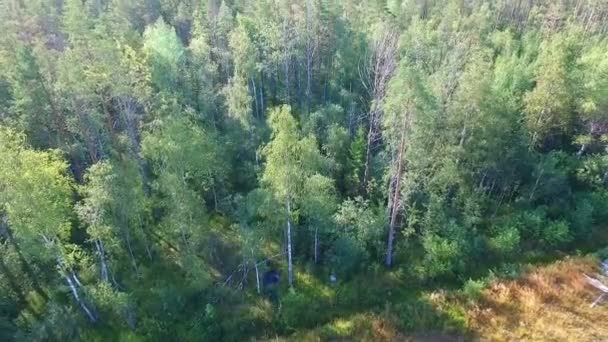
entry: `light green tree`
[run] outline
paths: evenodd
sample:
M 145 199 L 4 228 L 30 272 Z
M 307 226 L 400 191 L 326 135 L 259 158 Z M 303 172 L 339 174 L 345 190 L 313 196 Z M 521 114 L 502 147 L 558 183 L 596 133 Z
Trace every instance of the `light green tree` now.
M 180 68 L 183 62 L 185 50 L 174 29 L 163 21 L 162 18 L 157 20 L 155 24 L 146 28 L 144 34 L 143 49 L 146 53 L 151 67 L 151 81 L 157 89 L 169 92 L 180 89 L 178 87 Z
M 73 182 L 67 175 L 67 165 L 57 151 L 42 152 L 26 148 L 24 141 L 24 135 L 3 128 L 0 132 L 0 157 L 4 162 L 0 168 L 0 186 L 3 190 L 0 196 L 0 204 L 5 212 L 16 239 L 33 258 L 42 262 L 54 263 L 59 273 L 69 287 L 74 299 L 92 323 L 99 319 L 95 311 L 83 296 L 84 287 L 77 274 L 78 262 L 86 257 L 83 250 L 70 242 L 72 211 L 72 202 Z
M 145 158 L 151 162 L 156 179 L 153 186 L 157 200 L 157 206 L 166 211 L 159 225 L 160 235 L 178 247 L 178 257 L 176 261 L 191 277 L 193 283 L 203 286 L 209 279 L 198 253 L 205 244 L 205 239 L 208 235 L 205 226 L 207 218 L 204 196 L 213 190 L 216 180 L 222 176 L 222 162 L 219 156 L 219 149 L 211 135 L 195 125 L 186 117 L 169 116 L 161 124 L 160 120 L 151 131 L 145 133 L 142 143 L 142 152 Z
M 291 108 L 285 105 L 271 110 L 269 118 L 269 125 L 272 131 L 271 141 L 264 147 L 264 154 L 266 158 L 265 166 L 261 181 L 270 188 L 277 200 L 284 205 L 287 220 L 286 225 L 287 249 L 289 284 L 293 287 L 293 249 L 292 232 L 294 228 L 292 223 L 295 207 L 302 199 L 304 185 L 312 176 L 326 168 L 326 161 L 319 152 L 315 138 L 302 138 L 298 124 L 291 113 Z

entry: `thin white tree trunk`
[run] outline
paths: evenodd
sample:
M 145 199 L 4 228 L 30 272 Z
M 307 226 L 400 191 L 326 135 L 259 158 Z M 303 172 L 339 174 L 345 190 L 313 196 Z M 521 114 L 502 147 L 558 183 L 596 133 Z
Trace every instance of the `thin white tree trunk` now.
M 390 211 L 390 217 L 387 247 L 386 266 L 389 267 L 393 264 L 393 253 L 396 222 L 399 209 L 401 202 L 399 198 L 401 190 L 401 183 L 403 163 L 403 156 L 405 145 L 405 140 L 407 124 L 407 113 L 404 113 L 404 116 L 400 142 L 398 155 L 397 156 L 397 168 L 395 176 L 392 203 L 392 208 Z
M 289 56 L 288 52 L 290 41 L 289 43 L 287 20 L 286 18 L 283 23 L 283 27 L 284 49 L 284 60 L 285 84 L 286 98 L 288 104 L 289 102 L 290 91 L 289 68 Z
M 150 244 L 148 240 L 146 232 L 144 230 L 143 236 L 144 234 L 144 245 L 146 252 L 147 255 L 149 260 L 151 261 L 153 259 L 152 254 L 150 247 Z
M 318 227 L 315 227 L 314 240 L 314 260 L 315 264 L 318 263 Z
M 94 323 L 97 321 L 96 317 L 79 296 L 78 291 L 74 283 L 76 280 L 76 278 L 72 279 L 69 274 L 64 274 L 64 278 L 65 278 L 71 290 L 73 296 L 79 305 L 86 314 L 90 321 Z
M 136 258 L 135 260 L 133 249 L 132 251 L 132 246 L 129 231 L 128 233 L 128 230 L 125 232 L 127 245 L 131 261 L 133 268 L 135 273 L 139 275 L 139 271 L 137 265 Z
M 263 116 L 265 112 L 264 103 L 264 88 L 263 75 L 261 72 L 261 79 L 260 94 L 260 98 L 261 116 Z
M 255 81 L 253 77 L 251 77 L 252 88 L 255 102 L 255 110 L 254 114 L 256 118 L 259 118 L 259 113 L 258 100 L 256 88 Z
M 105 252 L 102 241 L 100 239 L 96 239 L 95 244 L 97 249 L 97 253 L 99 254 L 100 261 L 101 275 L 101 279 L 106 282 L 109 282 L 109 273 L 107 263 L 105 257 Z
M 531 192 L 529 197 L 529 201 L 532 201 L 533 198 L 536 190 L 539 184 L 544 172 L 544 166 L 542 166 Z M 541 164 L 545 162 L 543 161 L 541 161 Z
M 290 198 L 287 201 L 287 242 L 288 264 L 288 277 L 289 285 L 293 288 L 293 271 L 292 250 L 292 242 L 291 229 L 292 231 L 291 222 L 291 207 Z
M 254 265 L 256 277 L 256 283 L 257 293 L 259 294 L 261 293 L 260 284 L 259 272 L 258 265 L 254 259 Z
M 93 313 L 79 296 L 78 291 L 75 284 L 82 288 L 82 284 L 79 280 L 75 273 L 71 270 L 69 274 L 65 270 L 60 273 L 66 280 L 71 290 L 73 296 L 79 305 L 84 311 L 91 322 L 94 323 L 98 320 Z M 54 241 L 50 240 L 46 235 L 42 234 L 43 241 L 45 242 L 47 248 L 53 248 Z M 57 257 L 57 261 L 60 269 L 65 269 L 65 264 L 62 258 L 59 254 Z
M 314 38 L 312 30 L 312 6 L 309 0 L 306 3 L 306 21 L 308 40 L 307 38 L 306 55 L 306 71 L 307 75 L 306 92 L 306 97 L 307 109 L 309 109 L 311 94 L 312 72 L 312 66 L 314 55 L 314 47 L 315 45 L 313 40 Z

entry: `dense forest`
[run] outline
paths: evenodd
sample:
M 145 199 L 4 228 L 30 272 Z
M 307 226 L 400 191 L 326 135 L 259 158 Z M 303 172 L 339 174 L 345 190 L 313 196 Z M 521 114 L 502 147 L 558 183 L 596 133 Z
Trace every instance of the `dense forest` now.
M 608 3 L 604 0 L 222 0 L 0 0 L 0 341 L 129 340 L 231 341 L 286 338 L 359 310 L 389 313 L 404 331 L 441 330 L 439 315 L 411 300 L 420 289 L 472 287 L 480 277 L 513 273 L 520 264 L 607 246 L 606 223 L 608 219 Z M 390 277 L 400 280 L 401 285 L 388 288 L 375 280 Z

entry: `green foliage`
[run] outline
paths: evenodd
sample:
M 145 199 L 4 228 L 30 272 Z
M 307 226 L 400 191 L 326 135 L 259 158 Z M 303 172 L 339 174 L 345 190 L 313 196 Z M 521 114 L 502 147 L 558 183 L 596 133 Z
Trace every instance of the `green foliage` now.
M 572 236 L 568 222 L 562 221 L 551 221 L 553 222 L 548 222 L 548 224 L 544 230 L 541 238 L 541 242 L 551 247 L 558 247 L 572 240 Z
M 183 64 L 184 48 L 173 28 L 165 23 L 162 18 L 157 20 L 154 25 L 146 28 L 144 35 L 143 48 L 147 55 L 151 66 L 151 81 L 159 90 L 170 91 L 177 89 L 178 83 L 180 65 Z
M 129 311 L 132 310 L 128 295 L 112 288 L 109 283 L 101 283 L 90 291 L 91 298 L 95 301 L 97 309 L 101 311 L 107 317 L 111 317 L 112 320 L 118 322 L 124 322 L 123 325 L 126 329 L 128 327 L 128 323 L 130 319 L 129 315 L 134 314 Z
M 604 222 L 604 220 L 608 218 L 608 202 L 606 201 L 608 198 L 608 193 L 605 191 L 598 191 L 591 194 L 591 198 L 593 209 L 593 216 L 595 222 Z
M 327 303 L 323 302 L 320 298 L 311 296 L 310 294 L 293 291 L 289 291 L 282 299 L 282 304 L 284 308 L 281 313 L 282 322 L 286 325 L 287 331 L 293 331 L 297 329 L 308 328 L 313 328 L 319 321 L 323 321 L 322 313 Z
M 460 269 L 464 263 L 463 256 L 463 246 L 458 242 L 462 243 L 462 241 L 444 238 L 430 233 L 429 235 L 425 236 L 422 243 L 426 254 L 422 266 L 419 271 L 424 275 L 432 278 L 435 277 L 448 275 Z
M 519 231 L 516 226 L 507 226 L 500 229 L 494 236 L 490 238 L 489 242 L 489 246 L 492 250 L 500 255 L 510 256 L 517 252 L 520 245 L 520 241 L 521 239 Z
M 282 106 L 271 111 L 269 118 L 269 125 L 273 133 L 272 138 L 272 142 L 263 149 L 266 157 L 266 166 L 262 180 L 270 186 L 281 201 L 285 201 L 294 196 L 300 191 L 305 175 L 307 165 L 303 164 L 300 158 L 302 158 L 305 141 L 300 138 L 300 134 L 297 122 L 291 114 L 291 108 L 288 106 Z
M 343 202 L 340 206 L 334 217 L 335 221 L 346 236 L 354 239 L 355 243 L 360 245 L 373 256 L 377 259 L 383 253 L 384 245 L 382 240 L 386 223 L 386 219 L 379 208 L 374 207 L 367 201 L 360 197 L 353 199 L 349 199 Z
M 536 87 L 525 95 L 526 113 L 527 124 L 532 134 L 532 144 L 536 144 L 548 135 L 557 132 L 569 132 L 572 124 L 572 118 L 576 95 L 579 89 L 578 76 L 579 78 L 576 62 L 576 54 L 580 52 L 578 45 L 577 33 L 573 31 L 572 35 L 558 34 L 541 46 L 535 77 Z
M 244 128 L 250 128 L 252 117 L 251 118 L 252 110 L 252 103 L 253 99 L 250 95 L 246 79 L 239 75 L 236 75 L 231 79 L 226 87 L 223 91 L 226 97 L 227 111 L 230 116 L 239 122 Z
M 606 157 L 602 155 L 595 155 L 587 158 L 583 161 L 581 166 L 577 171 L 577 177 L 580 181 L 585 183 L 590 186 L 602 189 L 606 183 L 605 174 L 608 169 L 608 161 Z
M 586 196 L 579 196 L 575 196 L 575 205 L 569 219 L 572 231 L 575 238 L 582 239 L 589 237 L 594 225 L 594 213 L 597 211 L 594 207 L 593 199 Z
M 40 256 L 53 259 L 53 254 L 45 255 L 41 239 L 48 242 L 44 245 L 55 252 L 63 253 L 63 243 L 67 243 L 71 233 L 72 181 L 67 175 L 67 164 L 61 157 L 57 151 L 42 152 L 26 148 L 23 135 L 16 133 L 12 130 L 2 129 L 0 133 L 0 158 L 4 161 L 0 170 L 1 185 L 3 190 L 0 200 L 0 205 L 6 213 L 8 220 L 17 238 L 33 243 L 38 240 L 39 246 L 27 244 L 32 249 L 27 252 Z
M 486 281 L 482 280 L 476 280 L 468 279 L 464 284 L 461 291 L 463 296 L 465 296 L 469 301 L 473 302 L 481 298 L 485 289 L 488 285 Z
M 191 281 L 198 286 L 204 286 L 210 281 L 209 276 L 197 254 L 205 246 L 205 240 L 210 232 L 204 227 L 207 220 L 203 197 L 207 193 L 213 189 L 215 181 L 221 176 L 222 164 L 218 156 L 218 149 L 214 143 L 213 138 L 200 128 L 191 124 L 187 117 L 175 118 L 170 116 L 168 124 L 161 126 L 145 135 L 142 142 L 142 154 L 150 160 L 157 178 L 153 185 L 153 189 L 157 198 L 158 209 L 165 212 L 159 223 L 160 232 L 179 246 L 179 263 L 191 277 Z
M 369 261 L 369 256 L 362 243 L 352 236 L 344 235 L 345 236 L 340 236 L 333 242 L 331 251 L 329 253 L 330 264 L 333 270 L 341 277 L 346 277 L 360 270 L 361 266 Z
M 360 184 L 363 178 L 364 167 L 366 152 L 366 141 L 364 129 L 359 127 L 354 138 L 351 143 L 349 150 L 348 167 L 348 171 L 346 177 L 346 182 L 347 188 L 351 194 L 356 194 L 358 185 Z
M 181 339 L 188 340 L 194 340 L 198 339 L 209 340 L 219 340 L 222 335 L 222 331 L 218 317 L 217 311 L 212 304 L 206 304 L 203 311 L 202 310 L 188 322 L 188 326 L 184 330 L 180 337 Z
M 0 2 L 0 288 L 0 340 L 262 340 L 306 337 L 306 329 L 320 329 L 324 338 L 356 338 L 355 321 L 371 332 L 376 324 L 367 318 L 380 316 L 406 332 L 424 329 L 460 332 L 467 326 L 461 307 L 440 304 L 426 293 L 426 286 L 462 285 L 461 295 L 475 300 L 492 277 L 514 277 L 523 262 L 603 245 L 603 226 L 608 218 L 608 47 L 605 3 L 535 1 L 517 7 L 507 1 L 307 1 L 40 0 Z M 264 298 L 264 272 L 278 270 L 277 303 Z M 288 293 L 285 267 L 295 272 L 295 282 Z M 379 261 L 394 258 L 395 270 L 385 270 Z

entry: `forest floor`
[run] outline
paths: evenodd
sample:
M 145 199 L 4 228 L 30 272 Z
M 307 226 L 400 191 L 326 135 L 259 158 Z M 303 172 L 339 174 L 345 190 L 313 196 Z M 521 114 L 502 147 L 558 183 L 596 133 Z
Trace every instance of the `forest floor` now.
M 499 341 L 516 340 L 539 341 L 561 341 L 566 340 L 587 341 L 608 340 L 608 301 L 591 309 L 590 304 L 599 295 L 598 291 L 586 283 L 582 273 L 591 274 L 599 273 L 597 257 L 565 257 L 547 265 L 531 266 L 518 277 L 511 280 L 497 279 L 488 283 L 474 295 L 466 294 L 461 290 L 437 290 L 430 292 L 417 292 L 400 285 L 397 277 L 372 277 L 355 281 L 364 283 L 359 286 L 348 284 L 341 285 L 336 294 L 336 300 L 345 295 L 348 303 L 358 297 L 360 307 L 368 307 L 368 311 L 349 310 L 342 306 L 343 314 L 335 312 L 325 324 L 308 329 L 299 329 L 288 338 L 273 338 L 277 341 L 440 341 L 485 340 Z M 370 296 L 380 296 L 384 301 L 384 307 L 369 305 L 368 301 L 373 300 Z M 374 293 L 357 293 L 360 288 L 375 288 Z

